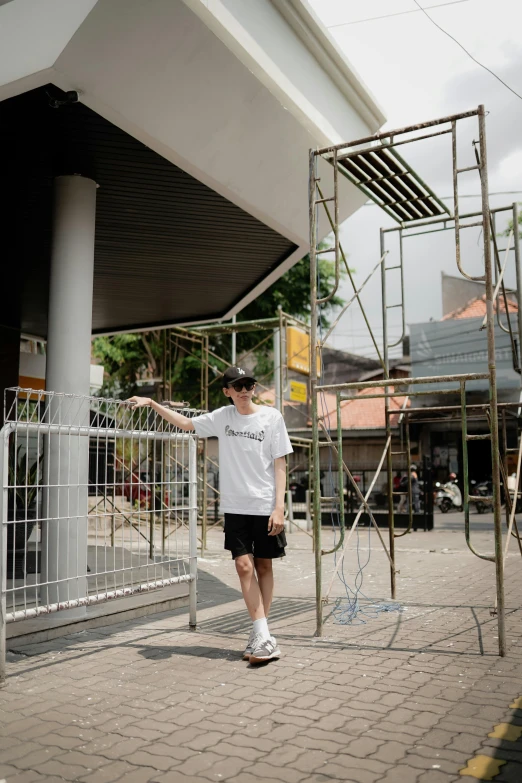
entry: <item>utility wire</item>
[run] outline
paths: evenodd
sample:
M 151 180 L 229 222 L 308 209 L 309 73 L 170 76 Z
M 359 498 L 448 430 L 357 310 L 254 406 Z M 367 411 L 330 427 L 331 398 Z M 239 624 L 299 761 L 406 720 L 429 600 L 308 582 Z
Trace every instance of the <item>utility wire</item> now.
M 488 72 L 517 97 L 522 100 L 522 96 L 511 87 L 489 68 L 475 58 L 457 39 L 439 25 L 427 12 L 419 3 L 418 0 L 413 0 L 418 7 L 430 21 L 434 25 L 442 32 L 456 43 L 475 63 Z
M 327 26 L 329 29 L 356 24 L 393 17 L 419 12 L 417 8 L 410 10 L 372 17 Z M 427 8 L 439 8 L 439 7 L 455 5 L 463 2 L 467 2 L 470 0 L 455 0 L 452 2 L 447 2 L 436 5 L 430 6 Z

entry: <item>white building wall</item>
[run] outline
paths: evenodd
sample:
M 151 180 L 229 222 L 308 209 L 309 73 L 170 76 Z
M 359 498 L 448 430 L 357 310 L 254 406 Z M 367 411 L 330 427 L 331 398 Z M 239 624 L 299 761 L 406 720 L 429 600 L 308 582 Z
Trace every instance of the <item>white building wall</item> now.
M 0 100 L 41 85 L 49 81 L 47 71 L 52 68 L 55 61 L 74 33 L 95 5 L 98 0 L 19 0 L 0 6 L 0 88 L 4 88 L 0 93 Z
M 51 81 L 64 90 L 77 90 L 83 103 L 296 244 L 298 250 L 231 310 L 229 315 L 245 306 L 308 251 L 308 148 L 347 140 L 376 131 L 385 119 L 371 95 L 303 0 L 97 0 L 19 0 L 0 7 L 0 45 L 0 100 Z M 341 221 L 363 205 L 366 197 L 344 178 L 340 178 Z M 329 226 L 323 214 L 318 236 L 329 234 Z M 319 174 L 323 176 L 331 168 L 321 160 Z

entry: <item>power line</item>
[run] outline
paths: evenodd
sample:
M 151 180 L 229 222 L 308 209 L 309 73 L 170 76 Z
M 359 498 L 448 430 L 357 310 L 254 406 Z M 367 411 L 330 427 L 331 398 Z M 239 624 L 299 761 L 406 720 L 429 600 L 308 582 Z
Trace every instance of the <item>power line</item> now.
M 408 14 L 417 13 L 419 9 L 414 9 L 406 11 L 393 13 L 380 16 L 366 18 L 327 26 L 329 29 L 372 21 Z M 439 8 L 439 7 L 455 5 L 463 2 L 467 2 L 470 0 L 455 0 L 452 2 L 447 2 L 436 5 L 430 6 L 427 8 Z
M 418 0 L 413 0 L 418 7 L 430 21 L 434 25 L 442 32 L 456 43 L 474 62 L 487 71 L 518 98 L 522 100 L 522 96 L 518 93 L 505 82 L 495 73 L 490 69 L 475 58 L 457 39 L 439 25 L 427 12 L 419 3 Z

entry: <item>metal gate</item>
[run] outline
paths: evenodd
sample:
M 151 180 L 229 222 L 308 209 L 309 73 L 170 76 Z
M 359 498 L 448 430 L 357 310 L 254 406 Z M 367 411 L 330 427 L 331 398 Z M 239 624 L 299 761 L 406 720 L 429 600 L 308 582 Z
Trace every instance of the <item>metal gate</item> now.
M 87 606 L 185 582 L 189 584 L 189 626 L 196 626 L 197 532 L 197 438 L 175 428 L 149 408 L 134 409 L 122 401 L 11 388 L 5 392 L 4 426 L 0 433 L 0 682 L 5 678 L 6 623 L 64 610 L 85 615 Z M 189 417 L 196 411 L 184 410 Z

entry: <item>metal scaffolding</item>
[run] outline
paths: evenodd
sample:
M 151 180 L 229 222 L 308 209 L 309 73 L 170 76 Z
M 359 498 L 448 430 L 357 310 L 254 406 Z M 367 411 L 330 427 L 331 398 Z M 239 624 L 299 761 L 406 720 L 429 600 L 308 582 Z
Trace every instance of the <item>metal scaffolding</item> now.
M 162 393 L 164 404 L 175 406 L 179 404 L 167 402 L 172 396 L 173 358 L 181 348 L 185 354 L 195 359 L 200 366 L 199 408 L 205 412 L 209 406 L 209 389 L 220 380 L 222 373 L 236 361 L 236 337 L 238 333 L 259 332 L 259 338 L 253 347 L 241 354 L 240 361 L 248 360 L 267 342 L 272 341 L 273 355 L 273 368 L 256 380 L 262 390 L 268 390 L 268 383 L 274 381 L 275 406 L 283 415 L 285 398 L 289 385 L 289 362 L 294 357 L 287 354 L 287 329 L 293 326 L 309 334 L 310 325 L 298 318 L 290 315 L 279 309 L 277 317 L 245 321 L 222 322 L 189 328 L 173 327 L 165 330 L 163 346 L 163 370 Z M 217 470 L 218 466 L 208 454 L 207 440 L 202 438 L 199 442 L 198 461 L 198 521 L 201 527 L 199 542 L 202 555 L 207 547 L 207 532 L 222 520 L 218 519 L 219 488 L 209 482 L 209 466 Z M 211 337 L 219 335 L 231 335 L 231 353 L 226 356 L 220 355 L 210 348 Z M 291 437 L 292 443 L 297 447 L 310 451 L 311 439 Z M 290 475 L 287 468 L 287 499 L 289 494 L 288 480 Z M 257 397 L 256 402 L 264 402 Z M 214 522 L 209 521 L 212 514 Z M 287 505 L 291 508 L 291 500 Z
M 484 105 L 474 110 L 310 151 L 309 162 L 309 191 L 311 302 L 311 386 L 313 474 L 313 522 L 316 582 L 316 635 L 323 635 L 323 608 L 346 551 L 349 540 L 363 513 L 367 514 L 382 544 L 390 564 L 391 597 L 396 598 L 396 573 L 395 538 L 412 529 L 411 502 L 408 529 L 397 534 L 394 526 L 393 487 L 392 414 L 397 416 L 397 408 L 390 409 L 391 399 L 406 396 L 401 414 L 405 422 L 409 488 L 408 493 L 411 501 L 410 450 L 408 428 L 413 412 L 431 413 L 457 411 L 461 418 L 464 478 L 464 525 L 467 544 L 474 554 L 495 564 L 499 654 L 506 655 L 504 587 L 504 559 L 511 534 L 516 537 L 522 554 L 522 548 L 515 519 L 516 493 L 512 508 L 507 499 L 507 520 L 508 537 L 504 552 L 502 540 L 501 473 L 506 476 L 506 466 L 501 461 L 499 433 L 499 411 L 503 417 L 504 433 L 506 412 L 514 408 L 518 426 L 520 402 L 511 406 L 498 403 L 495 350 L 495 302 L 503 297 L 508 325 L 502 323 L 497 305 L 497 317 L 500 328 L 510 335 L 514 368 L 520 373 L 519 348 L 522 343 L 522 292 L 517 204 L 495 210 L 489 207 L 485 112 Z M 426 377 L 390 378 L 389 350 L 403 341 L 406 328 L 404 288 L 403 241 L 409 236 L 449 230 L 454 231 L 457 268 L 464 278 L 485 284 L 487 350 L 488 362 L 484 372 Z M 394 228 L 380 229 L 380 260 L 371 274 L 381 269 L 383 335 L 381 351 L 363 309 L 363 314 L 383 372 L 383 380 L 327 385 L 319 384 L 316 360 L 341 316 L 358 297 L 361 289 L 356 290 L 339 237 L 339 175 L 346 177 L 399 223 Z M 343 457 L 341 402 L 363 390 L 370 390 L 363 399 L 383 399 L 386 425 L 385 446 L 374 480 L 364 497 Z M 472 546 L 470 535 L 469 504 L 477 499 L 468 492 L 468 443 L 478 439 L 489 439 L 491 446 L 493 495 L 487 499 L 492 505 L 494 516 L 494 554 L 481 554 Z M 445 206 L 397 153 L 397 146 L 444 135 L 451 137 L 453 195 L 454 211 Z M 341 535 L 334 548 L 326 552 L 321 546 L 321 505 L 323 501 L 335 502 L 334 498 L 321 498 L 319 448 L 325 441 L 336 456 L 339 480 L 337 501 Z M 510 321 L 506 290 L 503 280 L 506 263 L 502 266 L 495 233 L 496 214 L 512 211 L 517 286 L 518 324 L 514 329 Z M 321 306 L 334 295 L 340 280 L 342 262 L 354 287 L 354 294 L 326 335 L 322 338 L 319 327 Z M 471 227 L 481 227 L 484 263 L 483 275 L 469 275 L 462 266 L 461 231 Z M 387 474 L 388 515 L 388 546 L 367 501 L 384 463 Z M 480 179 L 481 211 L 465 214 L 459 213 L 459 175 L 476 170 Z M 458 165 L 457 129 L 462 121 L 475 119 L 478 126 L 478 141 L 472 140 L 475 164 L 462 167 Z M 332 291 L 326 298 L 318 298 L 318 256 L 322 253 L 334 254 L 336 280 Z M 442 385 L 435 394 L 460 394 L 460 404 L 408 410 L 408 399 L 434 394 L 433 384 Z M 336 395 L 337 433 L 333 439 L 319 410 L 318 398 L 326 392 Z M 349 531 L 345 535 L 344 474 L 361 504 Z M 487 380 L 490 401 L 484 406 L 469 405 L 466 396 L 467 384 L 477 380 Z M 325 210 L 335 241 L 329 250 L 318 249 L 319 210 Z M 489 427 L 488 434 L 469 434 L 467 424 L 468 412 L 478 406 Z M 400 273 L 400 303 L 390 305 L 387 300 L 387 274 L 394 269 Z M 387 267 L 386 235 L 390 232 L 399 232 L 399 264 Z M 334 576 L 323 595 L 322 558 L 339 551 Z M 388 328 L 389 310 L 400 308 L 402 332 L 399 340 L 390 342 Z M 317 174 L 319 158 L 331 165 L 332 177 L 330 193 Z M 522 438 L 517 449 L 517 488 L 520 475 Z M 504 456 L 510 450 L 504 442 Z M 506 260 L 511 249 L 508 241 Z

